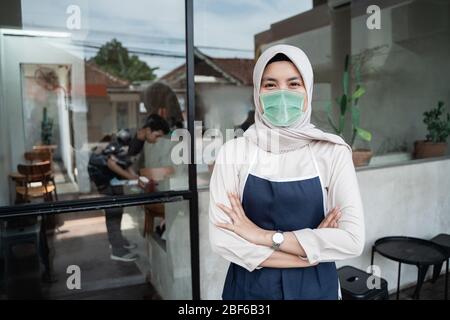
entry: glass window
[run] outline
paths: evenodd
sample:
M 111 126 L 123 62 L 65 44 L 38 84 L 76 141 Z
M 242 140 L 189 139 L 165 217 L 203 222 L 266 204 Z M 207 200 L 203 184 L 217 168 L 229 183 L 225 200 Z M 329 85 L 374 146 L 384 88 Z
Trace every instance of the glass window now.
M 213 137 L 221 137 L 223 142 L 235 136 L 232 131 L 242 129 L 235 134 L 240 134 L 248 128 L 254 121 L 253 85 L 252 78 L 254 63 L 264 45 L 268 45 L 271 26 L 279 21 L 296 16 L 312 8 L 312 1 L 296 1 L 292 0 L 276 1 L 215 1 L 199 0 L 194 2 L 194 10 L 195 73 L 196 105 L 196 118 L 203 132 L 214 129 L 211 133 Z M 199 188 L 207 188 L 213 167 L 214 154 L 211 155 L 204 153 L 201 162 L 197 160 L 198 182 Z M 205 135 L 203 139 L 196 138 L 201 143 L 203 150 L 211 150 L 206 147 L 214 140 Z M 229 134 L 227 139 L 227 129 Z
M 192 299 L 189 222 L 189 204 L 185 201 L 157 204 L 51 215 L 0 219 L 0 245 L 4 250 L 2 255 L 0 287 L 0 297 L 8 299 L 182 299 Z
M 424 112 L 441 107 L 441 121 L 445 121 L 449 103 L 445 78 L 448 73 L 450 48 L 448 39 L 449 1 L 436 1 L 432 3 L 423 0 L 407 1 L 288 1 L 268 2 L 240 1 L 238 10 L 236 1 L 216 1 L 195 1 L 195 30 L 196 56 L 195 73 L 197 114 L 204 130 L 213 128 L 220 129 L 225 141 L 225 130 L 239 128 L 244 130 L 253 123 L 252 73 L 254 61 L 266 48 L 279 43 L 294 45 L 305 51 L 311 61 L 314 73 L 314 87 L 311 122 L 324 131 L 340 135 L 353 149 L 355 166 L 372 166 L 402 164 L 421 156 L 422 141 L 439 135 L 435 129 L 428 131 L 425 123 Z M 198 164 L 199 184 L 208 181 L 212 165 Z M 448 155 L 446 144 L 442 142 L 436 155 Z M 437 81 L 436 75 L 442 73 L 441 80 Z M 347 107 L 343 108 L 341 103 L 344 99 Z M 204 144 L 209 142 L 205 137 Z
M 21 5 L 21 28 L 0 24 L 0 48 L 2 52 L 0 59 L 0 90 L 2 163 L 0 167 L 1 186 L 0 207 L 25 202 L 83 199 L 108 195 L 104 190 L 116 185 L 141 186 L 141 192 L 187 190 L 187 164 L 174 164 L 171 160 L 171 151 L 176 143 L 170 139 L 173 129 L 186 127 L 185 96 L 185 10 L 183 0 L 151 1 L 135 0 L 131 2 L 115 1 L 40 1 L 22 0 Z M 31 177 L 31 173 L 42 169 L 37 165 L 44 160 L 50 162 L 50 179 Z M 40 192 L 48 186 L 55 189 L 52 197 Z
M 352 64 L 354 68 L 353 79 L 354 86 L 360 86 L 366 90 L 359 103 L 361 118 L 360 126 L 373 134 L 370 144 L 359 138 L 355 143 L 356 147 L 370 148 L 374 154 L 370 165 L 382 165 L 407 161 L 419 157 L 416 141 L 422 141 L 429 138 L 423 113 L 438 108 L 439 102 L 443 103 L 441 120 L 444 120 L 450 104 L 448 86 L 450 65 L 449 61 L 450 53 L 449 31 L 448 22 L 450 18 L 450 3 L 446 1 L 432 1 L 416 0 L 393 3 L 386 1 L 375 1 L 370 8 L 367 1 L 352 3 L 351 10 L 352 14 L 350 35 Z M 441 155 L 448 154 L 444 149 Z

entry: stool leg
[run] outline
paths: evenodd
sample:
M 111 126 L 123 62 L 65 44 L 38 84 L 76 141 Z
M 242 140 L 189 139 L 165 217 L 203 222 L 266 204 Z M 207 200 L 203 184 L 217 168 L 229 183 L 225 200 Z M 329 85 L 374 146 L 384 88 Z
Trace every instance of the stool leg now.
M 374 255 L 375 251 L 373 246 L 372 248 L 371 255 L 371 272 L 373 275 L 373 269 L 374 259 Z
M 399 300 L 400 286 L 400 280 L 401 268 L 401 264 L 399 261 L 398 272 L 397 286 L 397 290 L 396 299 Z
M 413 295 L 413 298 L 418 300 L 420 297 L 420 291 L 422 286 L 428 269 L 428 265 L 424 266 L 420 265 L 419 267 L 418 265 L 418 276 L 417 283 L 415 291 Z
M 434 283 L 436 282 L 440 275 L 440 272 L 442 268 L 443 263 L 438 263 L 433 266 L 433 274 L 431 282 Z

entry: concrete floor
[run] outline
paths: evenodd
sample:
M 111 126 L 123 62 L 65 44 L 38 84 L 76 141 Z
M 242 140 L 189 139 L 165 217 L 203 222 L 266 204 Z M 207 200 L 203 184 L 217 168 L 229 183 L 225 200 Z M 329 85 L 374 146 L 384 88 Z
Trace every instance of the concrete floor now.
M 430 282 L 432 281 L 427 281 L 424 283 L 420 292 L 420 300 L 443 300 L 445 291 L 444 292 L 445 286 L 445 275 L 441 275 L 434 284 Z M 415 288 L 414 284 L 413 286 L 404 289 L 400 291 L 399 300 L 413 300 L 412 298 Z M 396 292 L 390 295 L 390 300 L 396 300 Z M 449 297 L 450 299 L 450 294 Z

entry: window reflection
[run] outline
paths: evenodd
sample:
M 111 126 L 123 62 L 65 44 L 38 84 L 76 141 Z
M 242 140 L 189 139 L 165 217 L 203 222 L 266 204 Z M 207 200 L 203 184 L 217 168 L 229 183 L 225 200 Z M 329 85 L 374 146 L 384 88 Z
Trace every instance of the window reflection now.
M 0 288 L 0 299 L 132 299 L 136 300 L 192 299 L 189 239 L 189 224 L 188 203 L 184 201 L 170 203 L 110 209 L 106 216 L 102 210 L 94 210 L 86 212 L 76 212 L 57 215 L 35 216 L 0 219 L 0 242 L 2 249 Z M 79 282 L 74 276 L 74 270 L 79 273 Z
M 0 33 L 4 55 L 0 56 L 5 115 L 1 120 L 1 126 L 9 128 L 7 134 L 2 136 L 2 145 L 12 151 L 0 172 L 4 185 L 0 205 L 97 197 L 110 194 L 101 191 L 91 175 L 93 155 L 104 155 L 104 168 L 96 171 L 118 169 L 109 174 L 109 187 L 129 185 L 124 194 L 187 189 L 187 166 L 174 166 L 169 157 L 173 144 L 170 140 L 170 130 L 186 127 L 185 98 L 185 82 L 181 81 L 177 86 L 167 82 L 167 75 L 176 69 L 181 77 L 185 78 L 184 3 L 175 0 L 155 2 L 135 0 L 132 6 L 119 1 L 100 1 L 87 5 L 86 1 L 62 1 L 55 5 L 52 0 L 39 3 L 22 0 L 22 30 L 3 28 Z M 146 125 L 148 118 L 153 115 L 161 117 L 168 125 L 153 131 Z M 49 175 L 52 179 L 34 177 L 37 173 L 44 175 L 42 161 L 50 163 Z M 140 146 L 126 160 L 120 161 L 121 154 L 136 146 Z M 124 132 L 128 132 L 132 146 L 117 138 Z M 29 166 L 32 173 L 24 175 L 18 169 L 18 165 Z M 119 165 L 107 167 L 110 158 Z M 49 198 L 47 189 L 53 189 Z M 25 187 L 26 196 L 20 194 Z

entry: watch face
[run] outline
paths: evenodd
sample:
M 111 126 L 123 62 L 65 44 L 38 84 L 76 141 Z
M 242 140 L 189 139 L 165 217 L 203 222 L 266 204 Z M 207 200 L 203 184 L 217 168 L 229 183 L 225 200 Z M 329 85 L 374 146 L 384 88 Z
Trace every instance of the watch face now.
M 277 244 L 281 244 L 283 242 L 284 238 L 283 234 L 281 233 L 275 233 L 273 236 L 273 242 L 275 242 Z

